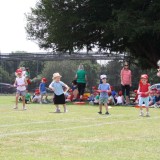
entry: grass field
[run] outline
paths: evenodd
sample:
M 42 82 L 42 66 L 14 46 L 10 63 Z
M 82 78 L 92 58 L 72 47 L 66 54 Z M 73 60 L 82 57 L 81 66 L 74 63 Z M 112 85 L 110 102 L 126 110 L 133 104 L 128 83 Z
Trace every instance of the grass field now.
M 97 114 L 98 106 L 82 105 L 68 105 L 69 113 L 54 113 L 55 109 L 53 104 L 28 104 L 27 106 L 28 110 L 22 112 L 22 103 L 19 104 L 19 109 L 15 111 L 12 109 L 14 105 L 14 96 L 0 96 L 0 160 L 160 160 L 160 109 L 150 109 L 151 117 L 139 117 L 139 110 L 133 107 L 114 107 L 110 109 L 111 116 Z

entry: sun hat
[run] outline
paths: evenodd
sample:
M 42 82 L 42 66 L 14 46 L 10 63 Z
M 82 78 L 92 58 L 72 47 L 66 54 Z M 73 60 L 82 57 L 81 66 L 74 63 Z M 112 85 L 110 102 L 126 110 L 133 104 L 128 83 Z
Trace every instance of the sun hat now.
M 141 79 L 148 79 L 148 75 L 146 74 L 142 74 L 141 77 Z
M 100 80 L 101 79 L 107 78 L 107 76 L 103 74 L 103 75 L 100 76 Z
M 57 77 L 62 77 L 58 72 L 56 73 L 54 73 L 52 79 L 55 79 Z

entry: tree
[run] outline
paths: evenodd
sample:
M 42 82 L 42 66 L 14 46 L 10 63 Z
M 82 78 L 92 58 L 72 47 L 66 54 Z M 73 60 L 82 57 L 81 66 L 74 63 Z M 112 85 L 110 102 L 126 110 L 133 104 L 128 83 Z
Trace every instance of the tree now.
M 71 52 L 77 49 L 79 50 L 85 47 L 89 50 L 91 50 L 97 46 L 101 50 L 120 53 L 125 52 L 132 56 L 132 59 L 137 59 L 137 62 L 143 67 L 147 68 L 155 66 L 157 61 L 160 57 L 159 55 L 160 51 L 159 45 L 160 43 L 160 0 L 136 0 L 132 1 L 124 0 L 108 0 L 110 1 L 102 0 L 73 0 L 75 1 L 67 0 L 40 0 L 35 7 L 31 9 L 31 13 L 26 15 L 27 22 L 26 30 L 30 39 L 38 41 L 39 46 L 46 49 L 50 48 L 54 50 L 63 51 L 67 51 Z

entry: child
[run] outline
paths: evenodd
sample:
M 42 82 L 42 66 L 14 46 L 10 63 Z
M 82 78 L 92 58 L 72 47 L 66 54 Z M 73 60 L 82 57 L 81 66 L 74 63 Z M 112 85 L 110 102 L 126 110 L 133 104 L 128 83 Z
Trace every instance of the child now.
M 116 96 L 117 101 L 116 105 L 123 105 L 123 98 L 122 91 L 119 91 L 118 94 L 117 98 Z
M 41 97 L 39 89 L 36 89 L 33 97 L 32 100 L 33 103 L 40 103 L 41 101 Z
M 143 116 L 144 115 L 142 107 L 143 102 L 144 103 L 146 108 L 146 115 L 147 117 L 151 116 L 149 114 L 149 98 L 150 84 L 148 82 L 148 75 L 144 74 L 142 76 L 141 74 L 141 79 L 139 85 L 138 91 L 137 92 L 139 95 L 139 100 L 140 112 L 140 116 Z
M 24 110 L 26 110 L 25 103 L 25 98 L 26 90 L 27 82 L 24 76 L 22 76 L 22 70 L 21 69 L 17 69 L 16 72 L 17 77 L 16 78 L 14 84 L 14 85 L 17 89 L 16 94 L 16 107 L 15 105 L 14 109 L 18 109 L 18 99 L 20 95 L 22 97 L 23 109 Z
M 46 89 L 46 85 L 47 79 L 46 78 L 42 78 L 41 81 L 41 82 L 39 86 L 40 93 L 41 95 L 41 99 L 40 103 L 42 104 L 44 102 L 45 103 L 47 103 L 47 97 L 48 97 Z M 43 101 L 43 96 L 45 96 L 45 100 Z
M 26 90 L 25 101 L 26 105 L 28 102 L 31 102 L 31 94 L 27 91 L 29 90 Z
M 67 112 L 65 100 L 65 94 L 69 89 L 69 88 L 66 84 L 59 80 L 61 79 L 59 78 L 63 77 L 58 73 L 54 73 L 53 76 L 52 80 L 53 78 L 53 80 L 51 84 L 49 86 L 50 89 L 54 91 L 54 103 L 56 107 L 56 113 L 60 113 L 59 103 L 60 104 L 62 104 L 64 108 L 64 112 Z M 65 91 L 64 92 L 63 87 L 65 87 Z
M 106 80 L 107 76 L 105 75 L 101 75 L 100 77 L 102 81 L 102 84 L 99 84 L 98 89 L 99 93 L 100 91 L 99 103 L 99 107 L 100 111 L 97 113 L 102 114 L 102 105 L 104 104 L 106 109 L 106 113 L 104 114 L 109 115 L 108 108 L 108 103 L 107 105 L 108 99 L 108 92 L 111 92 L 110 85 L 109 83 L 106 83 Z

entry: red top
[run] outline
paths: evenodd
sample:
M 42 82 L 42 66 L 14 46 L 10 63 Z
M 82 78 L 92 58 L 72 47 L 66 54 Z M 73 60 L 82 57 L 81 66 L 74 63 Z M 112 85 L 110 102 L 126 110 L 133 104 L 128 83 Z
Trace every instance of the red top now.
M 144 94 L 144 93 L 149 91 L 149 88 L 150 84 L 148 83 L 145 84 L 141 83 L 139 85 L 139 92 L 142 92 L 141 97 L 148 97 L 149 96 L 149 92 L 148 94 Z

